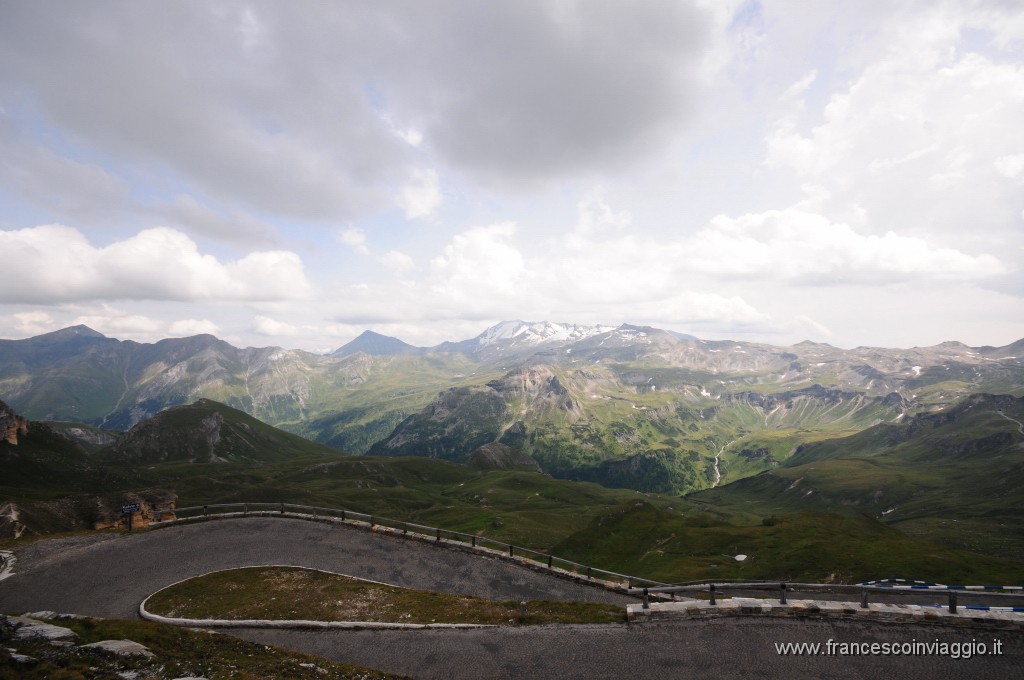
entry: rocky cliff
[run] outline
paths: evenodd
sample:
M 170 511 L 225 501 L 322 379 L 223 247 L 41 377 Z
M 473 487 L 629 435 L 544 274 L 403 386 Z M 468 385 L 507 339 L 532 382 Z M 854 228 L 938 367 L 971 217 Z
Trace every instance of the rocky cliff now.
M 4 402 L 0 401 L 0 439 L 4 440 L 13 445 L 17 445 L 19 435 L 25 435 L 28 431 L 28 421 L 15 413 Z
M 94 529 L 128 528 L 128 515 L 122 514 L 122 506 L 137 502 L 141 509 L 131 515 L 132 529 L 147 527 L 150 522 L 173 518 L 177 500 L 176 493 L 158 488 L 141 491 L 99 495 L 80 495 L 45 501 L 6 502 L 0 505 L 0 538 L 20 538 L 23 534 L 36 535 L 58 532 Z

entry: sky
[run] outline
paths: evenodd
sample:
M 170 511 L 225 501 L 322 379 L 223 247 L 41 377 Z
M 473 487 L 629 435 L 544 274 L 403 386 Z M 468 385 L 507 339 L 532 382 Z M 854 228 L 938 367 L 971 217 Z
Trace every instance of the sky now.
M 212 0 L 78 2 L 0 0 L 0 337 L 17 340 L 81 323 L 112 337 L 143 342 L 210 332 L 236 345 L 330 351 L 368 328 L 422 346 L 469 338 L 504 319 L 612 325 L 643 324 L 714 338 L 791 345 L 806 339 L 838 346 L 925 347 L 949 340 L 999 347 L 1024 337 L 1024 9 L 1018 0 L 807 2 L 803 0 L 606 0 L 241 2 Z

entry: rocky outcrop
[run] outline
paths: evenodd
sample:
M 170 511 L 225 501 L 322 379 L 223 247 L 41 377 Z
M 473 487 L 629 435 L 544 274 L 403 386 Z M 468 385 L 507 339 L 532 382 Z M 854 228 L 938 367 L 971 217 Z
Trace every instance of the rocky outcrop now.
M 141 510 L 131 515 L 132 528 L 143 528 L 156 521 L 173 519 L 177 498 L 176 494 L 170 491 L 158 489 L 95 496 L 71 496 L 59 499 L 46 501 L 8 502 L 0 506 L 0 538 L 20 538 L 24 533 L 37 534 L 88 529 L 127 528 L 129 517 L 121 513 L 123 506 L 138 503 Z
M 172 492 L 163 490 L 148 490 L 137 493 L 131 492 L 112 496 L 94 497 L 92 505 L 93 514 L 92 529 L 124 528 L 128 526 L 129 516 L 122 513 L 123 506 L 136 503 L 140 506 L 140 511 L 131 514 L 132 528 L 142 528 L 148 526 L 150 522 L 175 518 L 173 511 L 176 506 L 177 495 Z
M 5 502 L 0 507 L 0 538 L 20 538 L 26 527 L 20 520 L 17 504 L 10 502 Z
M 5 403 L 0 400 L 0 438 L 10 444 L 17 445 L 19 435 L 23 436 L 28 433 L 29 424 L 27 420 L 18 415 Z
M 470 466 L 485 470 L 519 470 L 540 472 L 541 468 L 537 462 L 527 454 L 500 443 L 493 442 L 481 446 L 470 454 L 468 461 Z

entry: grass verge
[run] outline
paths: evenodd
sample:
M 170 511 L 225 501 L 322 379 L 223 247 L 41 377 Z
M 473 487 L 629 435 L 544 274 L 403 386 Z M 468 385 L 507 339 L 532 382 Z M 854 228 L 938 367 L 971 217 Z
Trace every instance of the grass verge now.
M 122 679 L 126 677 L 155 678 L 204 677 L 210 680 L 330 680 L 341 679 L 380 680 L 399 677 L 367 668 L 337 663 L 320 658 L 250 642 L 226 635 L 140 621 L 96 619 L 58 620 L 50 622 L 71 629 L 79 635 L 78 646 L 56 647 L 42 640 L 13 640 L 10 629 L 0 615 L 0 680 L 44 678 L 49 680 Z M 103 640 L 132 640 L 145 646 L 155 655 L 151 659 L 135 656 L 118 656 L 96 649 L 85 649 L 79 646 Z M 12 656 L 11 648 L 17 654 L 33 658 L 31 663 Z
M 496 625 L 571 623 L 616 623 L 625 621 L 625 610 L 615 605 L 569 601 L 528 601 L 525 616 L 520 619 L 520 601 L 500 601 L 378 584 L 331 573 L 293 567 L 254 567 L 217 572 L 185 581 L 158 592 L 146 604 L 151 613 L 169 617 L 192 618 L 340 621 L 355 621 L 422 624 L 445 623 Z

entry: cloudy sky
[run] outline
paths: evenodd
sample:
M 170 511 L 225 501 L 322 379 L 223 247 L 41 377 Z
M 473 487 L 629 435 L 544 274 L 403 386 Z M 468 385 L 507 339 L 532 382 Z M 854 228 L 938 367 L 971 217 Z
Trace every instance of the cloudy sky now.
M 501 319 L 650 324 L 698 335 L 785 344 L 810 339 L 839 346 L 921 346 L 951 340 L 1002 346 L 1024 336 L 1024 12 L 1018 0 L 807 2 L 800 0 L 516 0 L 512 2 L 351 0 L 326 2 L 140 1 L 71 3 L 0 0 L 0 338 L 23 338 L 81 322 L 112 337 L 145 341 L 210 332 L 238 345 L 331 350 L 368 328 L 421 345 L 471 337 Z

